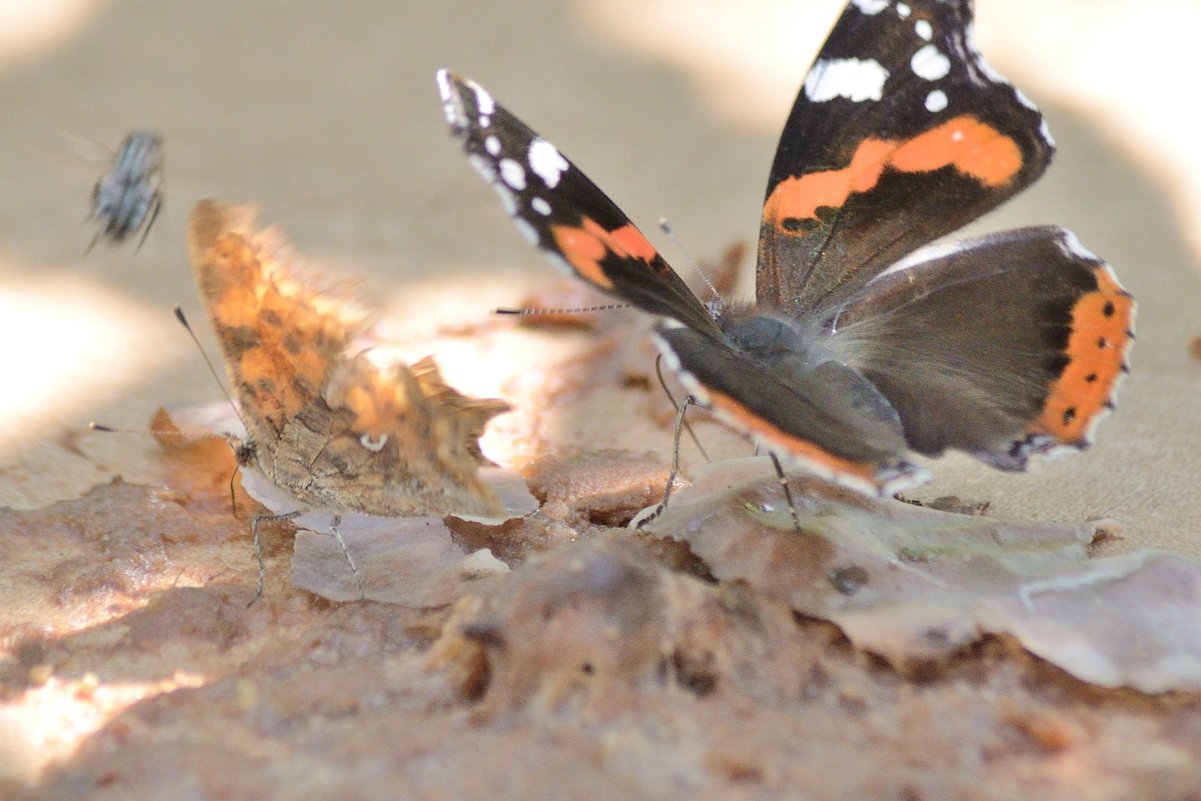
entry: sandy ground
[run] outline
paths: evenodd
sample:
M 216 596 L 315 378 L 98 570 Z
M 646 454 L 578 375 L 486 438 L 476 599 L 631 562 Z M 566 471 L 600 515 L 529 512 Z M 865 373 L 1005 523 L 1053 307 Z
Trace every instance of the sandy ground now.
M 167 479 L 156 445 L 148 437 L 86 434 L 89 419 L 144 429 L 159 405 L 208 401 L 219 392 L 170 310 L 176 302 L 202 321 L 186 257 L 183 232 L 190 206 L 203 196 L 262 204 L 264 220 L 282 224 L 299 251 L 322 270 L 364 278 L 364 294 L 385 309 L 390 332 L 418 342 L 441 330 L 488 322 L 490 308 L 514 303 L 555 276 L 512 228 L 446 133 L 432 74 L 443 65 L 474 78 L 564 150 L 648 230 L 666 213 L 692 253 L 703 256 L 754 236 L 765 177 L 780 126 L 806 66 L 841 6 L 838 0 L 683 3 L 672 0 L 482 3 L 292 2 L 58 2 L 0 4 L 0 326 L 7 377 L 0 389 L 0 504 L 26 510 L 77 497 L 114 476 L 157 487 Z M 932 464 L 935 480 L 921 495 L 988 499 L 993 514 L 1065 522 L 1104 517 L 1121 524 L 1117 550 L 1157 546 L 1201 558 L 1201 505 L 1196 502 L 1201 364 L 1188 348 L 1201 329 L 1196 309 L 1201 292 L 1201 162 L 1191 137 L 1191 103 L 1182 103 L 1181 83 L 1200 69 L 1187 34 L 1201 24 L 1201 9 L 1183 2 L 981 1 L 977 28 L 985 54 L 1043 107 L 1061 150 L 1041 183 L 976 226 L 982 231 L 1051 221 L 1071 228 L 1090 249 L 1109 259 L 1140 305 L 1132 374 L 1094 449 L 1024 476 L 1002 475 L 955 456 Z M 112 147 L 137 126 L 157 129 L 166 140 L 166 208 L 142 249 L 101 247 L 82 258 L 92 231 L 84 224 L 91 187 L 108 156 L 96 142 Z M 439 358 L 462 391 L 495 396 L 528 364 L 542 365 L 567 346 L 554 337 L 497 335 L 488 342 L 489 370 L 465 360 L 480 350 L 452 345 Z M 630 404 L 588 397 L 550 441 L 669 453 L 670 431 L 626 417 Z M 530 455 L 497 440 L 493 458 L 519 463 Z

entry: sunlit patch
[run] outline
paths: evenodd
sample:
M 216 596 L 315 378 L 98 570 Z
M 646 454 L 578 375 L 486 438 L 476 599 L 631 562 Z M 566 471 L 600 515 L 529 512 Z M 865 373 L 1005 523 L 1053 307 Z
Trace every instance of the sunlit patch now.
M 476 397 L 505 398 L 515 406 L 515 411 L 493 419 L 479 442 L 485 455 L 504 466 L 521 462 L 516 454 L 526 449 L 520 416 L 536 410 L 523 408 L 523 397 L 513 390 L 514 382 L 529 374 L 541 374 L 549 357 L 553 362 L 566 357 L 560 350 L 571 344 L 561 338 L 548 343 L 493 316 L 492 310 L 510 305 L 532 286 L 513 280 L 514 276 L 497 265 L 487 265 L 461 274 L 433 276 L 408 283 L 386 302 L 372 339 L 361 344 L 372 346 L 365 356 L 380 367 L 396 363 L 412 364 L 431 354 L 446 382 L 460 392 Z M 545 351 L 552 344 L 553 357 Z
M 203 686 L 208 680 L 203 675 L 178 671 L 172 677 L 155 682 L 117 682 L 103 683 L 93 674 L 86 674 L 79 678 L 61 679 L 52 675 L 0 708 L 0 776 L 29 784 L 36 782 L 44 769 L 52 763 L 70 758 L 83 741 L 135 703 L 159 695 L 181 689 Z
M 39 0 L 33 3 L 26 0 L 0 0 L 0 63 L 7 63 L 22 58 L 32 57 L 62 42 L 77 33 L 94 14 L 107 4 L 97 0 Z
M 58 276 L 43 281 L 11 282 L 0 291 L 0 337 L 10 344 L 5 350 L 6 381 L 0 383 L 0 457 L 12 454 L 25 443 L 43 438 L 47 430 L 61 428 L 65 422 L 96 409 L 175 358 L 186 348 L 186 339 L 174 336 L 175 330 L 169 311 L 148 309 L 82 276 Z M 14 264 L 1 256 L 11 274 L 37 275 L 37 267 Z
M 979 3 L 977 33 L 992 60 L 1002 62 L 1006 73 L 1043 104 L 1055 102 L 1081 118 L 1075 123 L 1120 149 L 1144 170 L 1158 192 L 1166 194 L 1175 206 L 1178 235 L 1189 243 L 1195 258 L 1201 258 L 1201 227 L 1194 222 L 1201 217 L 1201 148 L 1197 147 L 1192 103 L 1182 102 L 1181 80 L 1191 84 L 1196 73 L 1195 32 L 1201 25 L 1201 5 L 1177 0 L 1124 0 L 1105 4 L 1104 10 L 1086 0 L 1061 0 L 1051 3 L 1034 0 L 1012 0 L 1004 4 Z M 1048 52 L 1055 52 L 1055 69 L 1045 68 Z M 1074 32 L 1070 38 L 1056 34 L 1069 27 Z M 1115 52 L 1125 52 L 1125 58 L 1113 58 Z M 1037 26 L 1028 24 L 1035 17 L 1040 21 Z M 1156 64 L 1154 69 L 1135 66 Z
M 632 51 L 657 63 L 668 63 L 696 83 L 708 113 L 737 129 L 778 133 L 781 113 L 796 95 L 797 85 L 829 29 L 832 13 L 829 6 L 776 0 L 761 0 L 752 6 L 739 2 L 692 3 L 682 0 L 589 0 L 574 6 L 584 19 L 584 28 L 606 47 Z

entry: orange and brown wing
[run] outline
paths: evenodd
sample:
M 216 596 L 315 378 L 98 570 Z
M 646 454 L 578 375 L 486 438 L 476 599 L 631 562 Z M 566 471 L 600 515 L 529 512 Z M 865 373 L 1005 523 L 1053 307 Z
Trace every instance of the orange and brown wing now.
M 255 229 L 255 208 L 202 201 L 195 209 L 189 227 L 190 254 L 203 301 L 216 332 L 233 386 L 253 441 L 257 463 L 272 480 L 309 506 L 391 516 L 460 514 L 503 518 L 504 508 L 496 493 L 479 476 L 481 457 L 478 440 L 488 420 L 509 408 L 503 401 L 469 398 L 448 387 L 429 358 L 412 365 L 376 366 L 363 353 L 348 355 L 353 340 L 366 329 L 367 319 L 343 290 L 322 288 L 298 275 L 280 234 Z
M 205 199 L 195 206 L 188 229 L 189 252 L 201 298 L 216 333 L 233 387 L 253 439 L 264 446 L 274 442 L 300 411 L 318 399 L 328 372 L 366 320 L 342 292 L 316 290 L 294 275 L 293 261 L 279 233 L 256 229 L 257 209 L 246 205 L 226 205 Z
M 503 517 L 504 507 L 494 490 L 480 477 L 479 468 L 488 463 L 479 450 L 479 439 L 489 419 L 510 409 L 504 401 L 464 396 L 446 384 L 429 356 L 412 365 L 376 366 L 363 354 L 337 364 L 322 395 L 333 424 L 316 469 L 336 468 L 328 481 L 345 485 L 343 504 L 370 514 L 403 515 L 464 514 L 483 517 Z

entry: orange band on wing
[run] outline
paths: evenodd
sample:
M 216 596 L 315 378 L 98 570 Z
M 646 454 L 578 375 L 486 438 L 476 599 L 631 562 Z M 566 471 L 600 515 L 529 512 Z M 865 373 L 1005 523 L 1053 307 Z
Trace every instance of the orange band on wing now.
M 949 166 L 987 186 L 1000 186 L 1011 180 L 1021 169 L 1023 162 L 1021 150 L 1013 139 L 971 116 L 964 115 L 952 119 L 909 140 L 865 139 L 859 144 L 848 166 L 843 169 L 814 172 L 782 180 L 775 188 L 765 204 L 763 216 L 782 230 L 782 222 L 789 219 L 815 219 L 819 207 L 841 208 L 852 194 L 867 192 L 875 187 L 886 169 L 902 172 L 928 172 Z
M 1021 168 L 1023 161 L 1021 152 L 1014 140 L 988 125 L 969 116 L 961 116 L 953 119 L 899 145 L 889 160 L 889 167 L 904 172 L 926 172 L 949 166 L 978 180 L 988 186 L 999 186 L 1013 178 Z
M 708 388 L 710 405 L 733 419 L 738 425 L 748 432 L 768 439 L 796 458 L 828 470 L 835 474 L 852 477 L 869 485 L 880 487 L 882 482 L 876 477 L 877 468 L 875 464 L 855 462 L 837 456 L 815 444 L 784 431 L 770 422 L 756 415 L 745 406 L 729 396 Z
M 1130 341 L 1134 307 L 1134 300 L 1118 283 L 1110 270 L 1101 265 L 1094 272 L 1099 287 L 1081 297 L 1071 310 L 1071 329 L 1066 354 L 1071 360 L 1051 389 L 1041 416 L 1030 426 L 1033 431 L 1049 434 L 1064 443 L 1074 444 L 1086 441 L 1089 428 L 1094 418 L 1108 406 L 1115 384 L 1125 368 L 1125 357 Z
M 613 282 L 605 273 L 600 264 L 607 254 L 644 261 L 651 265 L 658 255 L 653 245 L 630 223 L 611 231 L 606 230 L 592 219 L 586 217 L 580 226 L 552 225 L 551 230 L 557 247 L 567 261 L 589 282 L 606 289 L 613 289 Z

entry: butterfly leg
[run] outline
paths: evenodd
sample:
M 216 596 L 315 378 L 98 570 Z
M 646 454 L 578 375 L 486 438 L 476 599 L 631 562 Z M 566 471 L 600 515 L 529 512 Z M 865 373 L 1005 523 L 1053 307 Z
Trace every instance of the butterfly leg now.
M 685 417 L 688 407 L 697 403 L 696 398 L 691 395 L 686 395 L 678 412 L 673 441 L 673 453 L 672 468 L 666 483 L 662 499 L 651 512 L 636 520 L 634 527 L 640 529 L 657 518 L 665 511 L 677 477 L 680 471 L 679 463 L 680 441 L 685 424 Z
M 139 251 L 143 245 L 158 215 L 162 205 L 163 197 L 162 193 L 156 189 L 151 198 L 150 211 L 149 219 L 145 224 L 141 236 L 135 249 L 135 253 Z
M 774 451 L 768 451 L 787 502 L 789 506 L 791 516 L 794 527 L 798 534 L 803 533 L 799 519 L 799 514 L 795 505 L 789 484 L 780 462 Z
M 656 357 L 655 366 L 656 374 L 661 388 L 671 403 L 673 408 L 680 409 L 664 377 L 662 370 L 662 364 L 663 356 L 661 354 Z M 700 441 L 689 424 L 684 421 L 684 426 L 693 442 L 707 463 L 712 461 Z M 678 460 L 679 440 L 679 432 L 677 431 L 674 443 L 675 451 Z
M 96 233 L 83 253 L 83 257 L 87 257 L 97 244 L 103 233 L 103 229 L 99 229 Z
M 256 594 L 247 606 L 251 606 L 261 598 L 264 591 L 266 570 L 261 545 L 259 533 L 259 525 L 263 522 L 274 522 L 291 520 L 301 515 L 301 510 L 296 510 L 288 513 L 278 514 L 256 515 L 252 520 L 252 538 L 254 551 L 259 570 Z
M 341 522 L 341 516 L 335 516 L 330 525 L 331 530 L 334 536 L 342 550 L 344 557 L 352 572 L 358 589 L 360 600 L 366 600 L 365 592 L 357 566 L 343 537 L 339 529 Z

